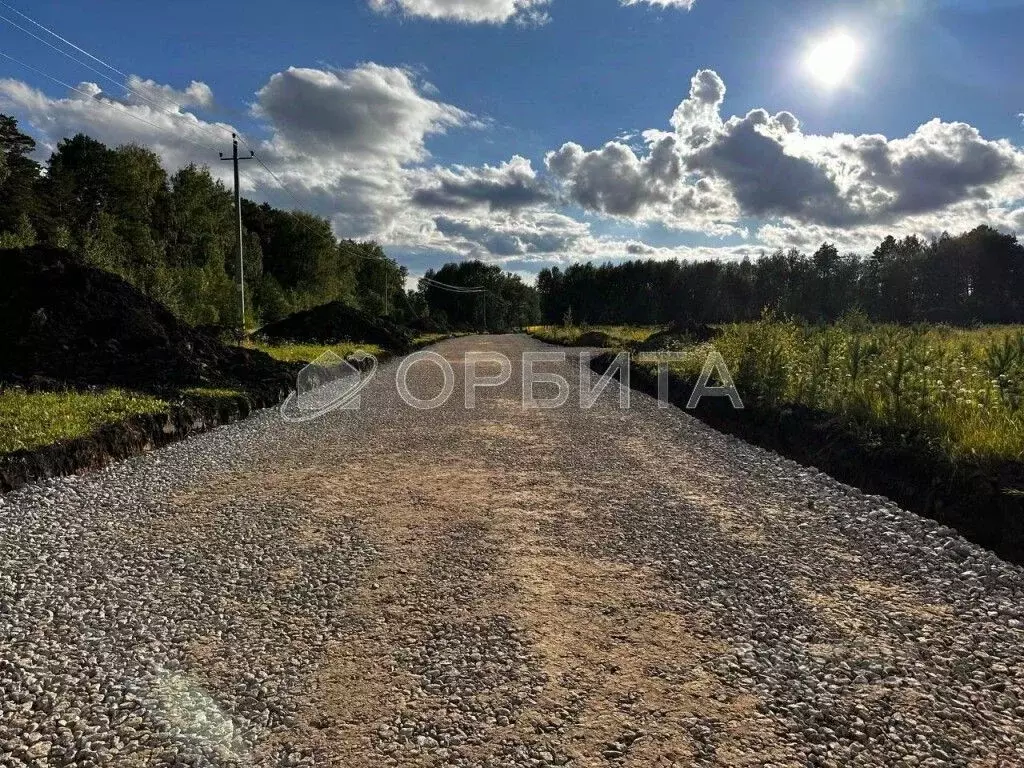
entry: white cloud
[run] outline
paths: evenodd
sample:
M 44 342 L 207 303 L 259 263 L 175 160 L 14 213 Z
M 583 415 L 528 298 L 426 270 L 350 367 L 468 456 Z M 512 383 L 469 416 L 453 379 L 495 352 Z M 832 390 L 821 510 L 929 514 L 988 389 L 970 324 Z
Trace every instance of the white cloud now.
M 615 140 L 589 152 L 572 141 L 546 156 L 547 166 L 574 202 L 595 213 L 641 221 L 657 220 L 676 228 L 728 233 L 743 217 L 844 230 L 874 226 L 926 226 L 928 216 L 943 220 L 960 207 L 968 206 L 975 220 L 1015 221 L 1015 217 L 1003 214 L 1024 197 L 1024 151 L 1005 140 L 990 140 L 971 125 L 930 120 L 906 137 L 891 140 L 879 135 L 804 135 L 798 119 L 791 113 L 753 109 L 742 117 L 721 118 L 726 89 L 723 80 L 712 70 L 700 70 L 692 79 L 689 94 L 669 119 L 672 130 L 645 130 L 646 152 L 641 154 Z
M 548 19 L 545 8 L 551 0 L 369 0 L 371 8 L 379 12 L 392 12 L 410 16 L 467 23 L 486 23 L 499 24 L 511 21 L 527 24 L 544 24 Z
M 779 247 L 816 248 L 824 239 L 866 253 L 886 234 L 958 232 L 984 222 L 1006 231 L 1024 231 L 1024 153 L 1008 141 L 987 139 L 971 125 L 931 120 L 905 137 L 806 134 L 794 114 L 754 109 L 742 116 L 722 117 L 726 86 L 715 71 L 701 70 L 691 79 L 689 93 L 660 129 L 650 129 L 589 149 L 569 140 L 547 155 L 542 167 L 517 154 L 500 163 L 475 166 L 430 164 L 429 140 L 443 132 L 481 128 L 481 120 L 449 103 L 412 71 L 369 63 L 345 70 L 291 68 L 273 75 L 259 91 L 252 111 L 267 139 L 255 148 L 290 190 L 287 194 L 255 163 L 246 164 L 242 178 L 246 195 L 286 208 L 299 207 L 329 218 L 339 236 L 377 239 L 384 245 L 450 257 L 466 256 L 517 265 L 628 258 L 739 258 Z M 217 162 L 216 151 L 228 149 L 232 125 L 202 120 L 190 111 L 214 105 L 213 91 L 200 81 L 176 88 L 133 76 L 129 87 L 164 106 L 159 109 L 140 97 L 107 94 L 96 84 L 84 83 L 64 96 L 52 97 L 17 80 L 0 80 L 0 109 L 29 120 L 44 152 L 63 138 L 82 131 L 112 146 L 132 141 L 155 149 L 169 170 L 198 161 L 229 182 L 231 165 Z M 600 217 L 641 225 L 651 223 L 712 236 L 754 236 L 739 246 L 663 247 L 643 243 L 643 238 L 594 235 L 591 218 L 574 218 L 577 207 Z
M 164 109 L 171 107 L 195 106 L 209 109 L 214 104 L 212 89 L 205 83 L 198 81 L 193 81 L 183 90 L 178 90 L 170 86 L 159 84 L 150 79 L 144 79 L 131 74 L 126 82 L 130 92 L 127 103 L 149 103 Z
M 455 107 L 424 96 L 415 77 L 406 70 L 369 63 L 350 70 L 325 70 L 293 67 L 276 74 L 258 91 L 253 113 L 273 125 L 275 149 L 282 154 L 352 160 L 369 164 L 379 160 L 402 164 L 426 159 L 425 140 L 428 136 L 471 123 L 471 115 Z
M 498 166 L 469 167 L 458 165 L 449 168 L 437 167 L 422 173 L 423 180 L 415 179 L 411 199 L 415 205 L 425 208 L 445 210 L 466 210 L 476 208 L 486 208 L 492 210 L 516 210 L 551 202 L 554 196 L 548 185 L 539 179 L 529 160 L 517 155 Z
M 546 156 L 546 167 L 557 176 L 567 180 L 570 197 L 586 209 L 619 216 L 635 217 L 643 207 L 659 202 L 669 202 L 669 189 L 678 182 L 681 174 L 681 162 L 674 148 L 674 139 L 666 136 L 645 158 L 639 158 L 629 146 L 618 142 L 609 142 L 600 149 L 588 152 L 575 142 L 566 143 L 558 150 Z
M 330 218 L 340 236 L 352 237 L 405 237 L 432 222 L 421 210 L 417 226 L 409 225 L 409 184 L 413 170 L 406 167 L 427 159 L 426 139 L 450 129 L 478 125 L 468 113 L 427 96 L 422 84 L 406 70 L 366 64 L 345 71 L 293 69 L 273 75 L 258 93 L 254 111 L 271 137 L 255 148 L 288 189 L 286 193 L 257 163 L 246 164 L 242 177 L 244 193 L 288 209 L 301 207 Z M 52 97 L 17 80 L 0 80 L 0 108 L 28 120 L 41 144 L 41 153 L 53 150 L 62 138 L 83 132 L 110 146 L 134 142 L 154 149 L 170 172 L 192 162 L 209 165 L 213 173 L 228 183 L 231 165 L 218 162 L 217 152 L 228 149 L 233 125 L 205 121 L 188 111 L 184 102 L 197 106 L 213 103 L 213 93 L 197 82 L 182 90 L 132 77 L 131 88 L 159 103 L 159 108 L 137 97 L 126 100 L 107 94 L 95 83 L 83 83 L 63 97 Z M 415 178 L 424 184 L 428 174 L 416 172 Z
M 35 127 L 41 150 L 52 151 L 61 139 L 83 132 L 112 147 L 133 142 L 150 148 L 160 155 L 168 168 L 178 168 L 190 162 L 216 164 L 215 147 L 222 141 L 224 150 L 228 148 L 233 128 L 227 124 L 204 121 L 188 111 L 163 103 L 158 107 L 137 99 L 124 100 L 116 96 L 107 94 L 95 83 L 83 82 L 63 97 L 54 98 L 20 81 L 3 78 L 0 82 L 0 108 L 24 117 Z M 191 91 L 193 101 L 206 98 L 207 87 L 195 83 L 183 92 L 136 78 L 133 82 L 147 90 L 148 94 L 171 93 L 186 95 Z M 212 102 L 212 92 L 207 98 Z
M 691 79 L 689 94 L 678 106 L 669 121 L 676 133 L 690 146 L 696 146 L 704 142 L 709 136 L 711 130 L 721 125 L 720 110 L 726 94 L 726 85 L 718 74 L 712 70 L 702 68 Z
M 443 215 L 434 218 L 434 228 L 447 242 L 449 246 L 462 253 L 489 260 L 511 260 L 560 259 L 565 253 L 573 250 L 588 236 L 589 226 L 572 218 L 553 212 L 529 212 L 519 216 L 507 215 L 468 218 Z
M 631 147 L 618 141 L 609 142 L 599 149 L 588 151 L 575 142 L 569 142 L 545 157 L 546 166 L 554 176 L 562 181 L 568 197 L 586 210 L 637 221 L 656 221 L 675 228 L 699 231 L 716 235 L 741 234 L 742 230 L 733 223 L 740 215 L 739 208 L 726 185 L 713 178 L 691 178 L 684 164 L 688 150 L 706 143 L 714 130 L 721 126 L 718 110 L 724 98 L 725 86 L 717 74 L 709 70 L 701 70 L 691 79 L 690 96 L 679 105 L 671 119 L 675 132 L 652 130 L 642 132 L 646 148 L 640 155 Z
M 687 10 L 691 10 L 697 0 L 621 0 L 621 5 L 626 6 L 632 6 L 644 4 L 654 6 L 660 8 L 679 8 Z

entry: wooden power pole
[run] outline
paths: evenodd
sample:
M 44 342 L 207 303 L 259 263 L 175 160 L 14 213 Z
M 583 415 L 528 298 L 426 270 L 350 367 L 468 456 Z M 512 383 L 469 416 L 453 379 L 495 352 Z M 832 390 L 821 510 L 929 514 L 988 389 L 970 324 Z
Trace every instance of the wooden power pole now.
M 239 160 L 249 160 L 255 157 L 254 151 L 250 151 L 250 157 L 239 158 L 238 151 L 238 141 L 236 133 L 232 133 L 233 147 L 231 158 L 225 158 L 223 153 L 219 153 L 221 160 L 229 160 L 233 161 L 234 181 L 234 200 L 237 216 L 237 242 L 239 277 L 239 284 L 241 300 L 241 317 L 240 326 L 243 340 L 245 336 L 245 299 L 243 234 L 239 176 Z

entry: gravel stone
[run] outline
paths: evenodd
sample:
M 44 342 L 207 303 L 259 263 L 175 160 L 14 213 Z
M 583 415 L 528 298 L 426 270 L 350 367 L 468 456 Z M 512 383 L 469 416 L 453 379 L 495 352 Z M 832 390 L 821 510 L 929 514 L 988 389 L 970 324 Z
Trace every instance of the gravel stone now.
M 340 411 L 305 425 L 285 424 L 273 410 L 88 475 L 50 480 L 0 498 L 0 766 L 675 765 L 959 766 L 1024 764 L 1024 573 L 944 527 L 729 436 L 634 392 L 630 411 L 620 411 L 614 383 L 590 410 L 579 410 L 575 394 L 558 410 L 522 410 L 518 383 L 477 391 L 477 409 L 462 409 L 462 354 L 469 350 L 501 351 L 510 356 L 548 347 L 524 336 L 455 339 L 434 347 L 454 365 L 458 382 L 447 406 L 431 412 L 402 405 L 393 388 L 396 363 L 382 366 L 356 411 Z M 436 394 L 440 374 L 423 364 L 409 378 L 417 396 Z M 578 350 L 566 350 L 566 364 L 544 364 L 578 386 Z

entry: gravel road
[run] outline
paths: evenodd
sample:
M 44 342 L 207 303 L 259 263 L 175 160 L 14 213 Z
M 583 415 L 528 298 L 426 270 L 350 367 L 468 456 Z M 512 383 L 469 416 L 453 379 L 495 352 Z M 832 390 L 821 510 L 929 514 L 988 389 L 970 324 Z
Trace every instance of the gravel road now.
M 615 384 L 590 411 L 579 410 L 576 394 L 559 410 L 523 410 L 518 382 L 479 392 L 475 410 L 462 409 L 462 355 L 470 349 L 519 354 L 548 346 L 521 336 L 459 338 L 433 348 L 454 363 L 459 385 L 446 408 L 410 410 L 395 395 L 394 363 L 381 369 L 356 411 L 337 412 L 308 424 L 286 424 L 272 411 L 92 474 L 28 487 L 0 499 L 0 766 L 330 765 L 587 766 L 1011 766 L 1024 765 L 1024 573 L 933 523 L 729 436 L 634 392 L 630 411 L 619 410 Z M 437 370 L 421 366 L 411 375 L 416 393 L 429 397 L 440 385 Z M 577 351 L 566 350 L 570 362 L 544 366 L 577 384 Z

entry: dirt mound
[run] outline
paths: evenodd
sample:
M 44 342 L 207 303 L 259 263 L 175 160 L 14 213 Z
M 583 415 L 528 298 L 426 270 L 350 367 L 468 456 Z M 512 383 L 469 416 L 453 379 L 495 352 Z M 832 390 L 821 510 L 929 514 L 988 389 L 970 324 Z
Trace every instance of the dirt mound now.
M 396 353 L 406 353 L 412 348 L 412 335 L 409 330 L 382 317 L 377 317 L 337 301 L 296 313 L 260 329 L 259 336 L 271 342 L 290 342 L 332 344 L 348 341 L 374 344 Z
M 698 323 L 672 323 L 664 330 L 654 334 L 636 347 L 641 351 L 653 351 L 678 350 L 696 344 L 704 343 L 713 341 L 721 335 L 721 329 Z
M 431 316 L 425 315 L 414 318 L 407 326 L 413 331 L 426 334 L 441 333 L 448 333 L 450 329 L 446 323 L 440 322 Z
M 195 330 L 121 278 L 87 265 L 69 251 L 35 246 L 27 249 L 0 251 L 0 269 L 5 277 L 0 283 L 0 381 L 9 383 L 80 386 L 112 385 L 165 394 L 187 387 L 229 387 L 245 390 L 264 403 L 273 402 L 293 385 L 292 369 L 259 352 L 224 345 L 212 335 Z
M 591 330 L 581 334 L 576 343 L 580 346 L 590 347 L 607 348 L 614 346 L 614 341 L 608 333 L 601 331 L 595 331 Z

